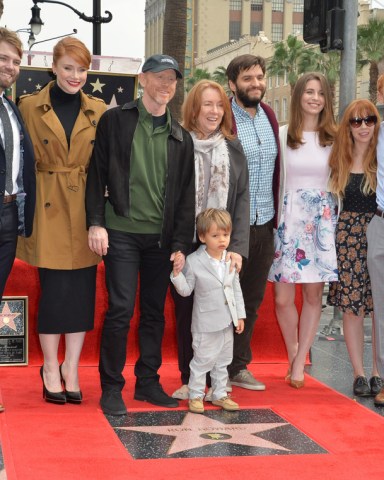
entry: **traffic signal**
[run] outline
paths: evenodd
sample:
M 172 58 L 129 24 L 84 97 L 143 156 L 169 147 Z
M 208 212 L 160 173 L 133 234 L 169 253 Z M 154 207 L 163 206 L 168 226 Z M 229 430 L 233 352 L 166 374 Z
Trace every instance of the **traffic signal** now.
M 306 43 L 320 44 L 321 51 L 325 52 L 329 50 L 343 50 L 343 45 L 344 31 L 345 11 L 343 8 L 343 0 L 304 0 L 304 14 L 303 37 Z

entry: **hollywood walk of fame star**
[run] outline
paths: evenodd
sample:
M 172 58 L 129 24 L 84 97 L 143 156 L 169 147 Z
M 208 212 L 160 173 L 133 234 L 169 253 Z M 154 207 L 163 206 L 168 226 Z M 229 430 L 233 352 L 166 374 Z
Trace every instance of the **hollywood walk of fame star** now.
M 16 333 L 17 329 L 17 328 L 14 321 L 17 317 L 21 315 L 21 313 L 12 313 L 9 307 L 9 303 L 5 301 L 3 309 L 0 313 L 0 329 L 6 326 L 15 331 Z
M 221 422 L 203 415 L 198 415 L 187 412 L 181 425 L 163 426 L 140 426 L 118 427 L 118 429 L 171 436 L 175 437 L 166 455 L 170 455 L 187 450 L 206 446 L 219 442 L 227 442 L 245 446 L 267 448 L 273 450 L 289 451 L 286 448 L 257 436 L 257 434 L 278 427 L 286 425 L 286 423 L 252 423 L 246 424 L 242 423 L 238 424 L 233 423 L 227 424 Z
M 91 84 L 93 88 L 92 93 L 99 91 L 101 93 L 103 93 L 102 89 L 106 84 L 101 83 L 98 77 L 96 81 L 97 82 L 90 82 L 90 86 Z

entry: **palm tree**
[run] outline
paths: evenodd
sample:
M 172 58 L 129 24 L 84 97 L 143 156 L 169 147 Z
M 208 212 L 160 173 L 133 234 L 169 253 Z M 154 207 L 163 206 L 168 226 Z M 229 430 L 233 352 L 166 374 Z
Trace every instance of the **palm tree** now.
M 276 75 L 283 76 L 287 71 L 288 77 L 288 81 L 291 87 L 291 92 L 292 92 L 298 78 L 300 72 L 299 69 L 299 61 L 305 49 L 305 44 L 294 35 L 289 35 L 286 41 L 277 42 L 274 47 L 275 51 L 271 61 L 268 66 L 268 72 L 272 75 Z
M 218 83 L 225 88 L 228 88 L 228 81 L 226 73 L 226 68 L 223 66 L 218 66 L 220 67 L 216 68 L 212 75 L 212 79 Z
M 187 30 L 187 0 L 166 0 L 164 18 L 163 45 L 163 53 L 173 57 L 178 61 L 180 72 L 184 72 L 186 46 Z M 176 93 L 169 106 L 172 114 L 178 121 L 181 117 L 181 108 L 184 98 L 184 80 L 179 80 L 177 84 Z
M 198 68 L 194 70 L 193 76 L 188 77 L 186 80 L 186 89 L 187 93 L 198 81 L 205 79 L 212 79 L 212 75 L 209 73 L 207 69 L 202 69 Z
M 357 43 L 358 55 L 362 64 L 369 64 L 369 88 L 370 100 L 375 104 L 377 100 L 377 81 L 379 73 L 378 68 L 378 64 L 384 57 L 384 51 L 383 47 L 384 43 L 384 20 L 371 19 L 368 24 L 358 26 L 357 37 Z

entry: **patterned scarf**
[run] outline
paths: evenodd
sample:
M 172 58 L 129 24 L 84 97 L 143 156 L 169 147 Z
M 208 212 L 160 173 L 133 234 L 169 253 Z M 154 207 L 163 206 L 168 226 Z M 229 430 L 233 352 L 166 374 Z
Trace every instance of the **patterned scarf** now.
M 207 139 L 199 140 L 196 136 L 194 132 L 191 132 L 194 144 L 195 158 L 196 198 L 196 216 L 206 208 L 226 209 L 227 205 L 229 185 L 229 173 L 230 165 L 228 148 L 224 137 L 221 132 L 216 132 Z M 204 171 L 204 164 L 210 165 L 210 174 L 206 205 L 204 205 L 204 188 L 205 184 Z

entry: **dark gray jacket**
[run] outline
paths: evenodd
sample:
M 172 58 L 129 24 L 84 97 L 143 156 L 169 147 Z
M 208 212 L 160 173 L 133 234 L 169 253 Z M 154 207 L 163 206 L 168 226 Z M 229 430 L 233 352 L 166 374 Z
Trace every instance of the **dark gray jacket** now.
M 129 194 L 130 170 L 130 161 L 132 142 L 139 116 L 137 100 L 131 102 L 106 111 L 101 117 L 97 128 L 95 144 L 88 172 L 86 190 L 86 205 L 87 227 L 94 226 L 100 226 L 105 227 L 105 189 L 108 189 L 109 200 L 117 215 L 125 217 L 129 216 L 130 202 Z M 160 242 L 162 247 L 170 248 L 172 252 L 180 250 L 184 253 L 188 252 L 193 238 L 195 218 L 195 197 L 194 154 L 192 138 L 176 121 L 172 119 L 171 130 L 168 140 L 166 188 L 165 193 L 163 222 Z
M 231 241 L 228 250 L 240 254 L 244 257 L 248 258 L 249 242 L 250 206 L 249 189 L 248 166 L 240 141 L 237 139 L 233 140 L 226 140 L 228 146 L 230 161 L 230 176 L 229 180 L 230 184 L 228 193 L 227 210 L 231 214 L 233 226 L 233 230 L 231 236 Z

